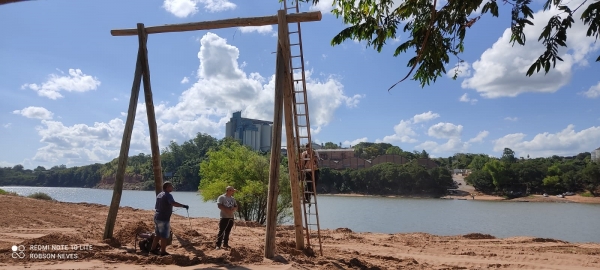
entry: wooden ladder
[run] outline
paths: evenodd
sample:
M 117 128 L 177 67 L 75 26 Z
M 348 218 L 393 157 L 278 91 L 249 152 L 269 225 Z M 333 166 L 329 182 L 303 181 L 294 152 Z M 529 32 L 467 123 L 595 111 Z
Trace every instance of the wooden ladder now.
M 291 78 L 293 86 L 293 114 L 295 138 L 295 145 L 298 155 L 298 160 L 297 164 L 313 164 L 318 161 L 314 160 L 315 155 L 308 155 L 308 158 L 302 158 L 302 153 L 306 151 L 313 153 L 310 131 L 310 125 L 305 73 L 302 42 L 300 23 L 291 23 L 289 27 L 289 34 Z M 311 241 L 311 232 L 316 231 L 316 237 L 318 241 L 319 250 L 322 257 L 322 245 L 319 222 L 316 191 L 315 174 L 314 168 L 310 165 L 308 169 L 302 170 L 302 165 L 298 174 L 299 179 L 295 183 L 302 183 L 300 190 L 303 191 L 300 199 L 303 205 L 304 219 L 303 225 L 307 242 L 307 246 L 312 248 Z M 287 14 L 291 14 L 300 13 L 298 0 L 283 0 L 285 9 Z M 311 195 L 309 200 L 304 199 L 306 195 Z M 307 189 L 308 185 L 312 185 L 312 189 Z M 291 1 L 291 5 L 289 7 L 287 1 Z M 308 148 L 304 148 L 307 144 Z

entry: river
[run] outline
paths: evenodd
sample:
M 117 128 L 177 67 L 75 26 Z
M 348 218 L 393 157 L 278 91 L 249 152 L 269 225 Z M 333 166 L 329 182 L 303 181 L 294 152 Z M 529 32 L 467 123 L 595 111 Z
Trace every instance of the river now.
M 418 199 L 379 197 L 366 197 L 319 195 L 318 200 L 318 207 L 321 229 L 348 228 L 356 232 L 401 233 L 422 232 L 439 235 L 460 235 L 475 232 L 489 234 L 498 237 L 528 236 L 557 239 L 572 242 L 600 242 L 600 204 L 530 202 L 509 202 L 465 200 Z M 5 190 L 15 192 L 22 196 L 26 196 L 36 192 L 44 192 L 60 202 L 84 202 L 110 205 L 112 190 L 77 188 L 31 187 L 0 187 Z M 218 218 L 219 213 L 215 202 L 205 202 L 197 192 L 180 192 L 174 191 L 173 195 L 176 201 L 190 205 L 189 213 L 190 217 L 203 217 Z M 154 206 L 154 191 L 140 191 L 124 190 L 121 199 L 121 206 L 152 210 Z M 180 208 L 175 208 L 175 214 L 187 216 L 187 212 Z

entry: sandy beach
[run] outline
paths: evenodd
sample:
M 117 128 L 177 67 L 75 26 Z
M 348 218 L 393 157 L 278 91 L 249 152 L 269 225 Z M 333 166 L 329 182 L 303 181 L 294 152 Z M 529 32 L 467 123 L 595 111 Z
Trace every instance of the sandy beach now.
M 553 239 L 526 237 L 517 237 L 498 239 L 490 235 L 476 233 L 452 236 L 438 236 L 425 233 L 392 234 L 370 233 L 357 233 L 345 228 L 322 230 L 323 255 L 295 250 L 294 233 L 291 226 L 278 226 L 276 258 L 264 259 L 264 247 L 265 227 L 250 223 L 237 222 L 232 232 L 230 250 L 214 250 L 214 241 L 218 220 L 207 218 L 187 218 L 184 211 L 179 211 L 172 217 L 173 243 L 167 250 L 173 255 L 163 256 L 147 255 L 133 249 L 136 232 L 152 230 L 153 211 L 135 209 L 128 207 L 120 208 L 113 241 L 101 241 L 108 211 L 108 206 L 84 203 L 69 203 L 39 200 L 21 197 L 0 195 L 4 218 L 0 220 L 0 269 L 7 269 L 487 269 L 491 268 L 522 269 L 600 269 L 600 243 L 570 243 Z M 51 245 L 68 247 L 64 250 L 31 251 L 31 248 L 55 247 Z M 15 245 L 24 247 L 24 258 L 15 255 L 11 248 Z M 32 253 L 39 257 L 49 253 L 55 254 L 56 258 L 31 258 Z

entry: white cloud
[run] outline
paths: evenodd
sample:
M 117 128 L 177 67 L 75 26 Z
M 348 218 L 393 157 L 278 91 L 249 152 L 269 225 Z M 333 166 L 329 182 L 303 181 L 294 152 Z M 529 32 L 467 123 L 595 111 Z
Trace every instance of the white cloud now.
M 14 109 L 13 114 L 19 114 L 28 118 L 40 119 L 45 120 L 52 119 L 53 117 L 53 113 L 46 109 L 42 107 L 37 107 L 31 106 L 20 110 L 15 110 Z
M 224 134 L 225 124 L 231 116 L 232 112 L 241 110 L 243 117 L 273 121 L 274 75 L 266 78 L 257 73 L 246 73 L 240 69 L 238 61 L 239 50 L 214 33 L 207 33 L 201 39 L 198 57 L 199 61 L 198 80 L 180 95 L 177 104 L 160 103 L 156 101 L 155 111 L 159 137 L 159 145 L 164 148 L 171 140 L 181 143 L 195 137 L 198 132 L 207 133 L 220 139 Z M 38 131 L 45 146 L 39 149 L 35 157 L 37 161 L 55 162 L 59 159 L 66 159 L 73 164 L 88 164 L 92 162 L 106 162 L 118 156 L 126 113 L 121 113 L 118 118 L 112 119 L 108 123 L 80 124 L 66 127 L 62 122 L 43 120 L 43 126 Z M 315 78 L 309 70 L 306 75 L 312 128 L 318 132 L 332 121 L 335 112 L 340 106 L 354 107 L 362 96 L 345 96 L 342 83 L 333 76 L 322 78 Z M 143 152 L 150 153 L 149 139 L 145 104 L 140 103 L 137 107 L 136 118 L 132 138 L 130 153 Z
M 417 123 L 429 121 L 436 118 L 440 117 L 440 115 L 431 111 L 429 111 L 424 113 L 416 115 L 413 117 L 413 121 L 415 124 Z
M 367 142 L 368 140 L 368 138 L 366 137 L 362 137 L 364 138 L 361 138 L 350 141 L 347 140 L 343 142 L 342 143 L 343 146 L 354 146 L 361 142 Z
M 529 155 L 532 157 L 546 157 L 554 155 L 564 156 L 569 155 L 575 155 L 582 152 L 588 152 L 597 148 L 600 143 L 600 127 L 595 126 L 582 130 L 578 132 L 574 130 L 574 125 L 569 125 L 564 129 L 556 133 L 550 133 L 546 132 L 535 135 L 535 137 L 529 141 L 525 140 L 528 135 L 521 133 L 515 133 L 506 135 L 494 141 L 494 145 L 493 150 L 497 152 L 502 152 L 504 148 L 510 148 L 521 156 Z
M 394 127 L 394 135 L 385 136 L 382 140 L 376 140 L 377 143 L 383 142 L 390 143 L 396 142 L 411 143 L 416 143 L 417 140 L 413 138 L 416 134 L 411 126 L 411 121 L 400 120 L 402 121 Z
M 78 124 L 71 126 L 65 126 L 61 122 L 46 120 L 42 120 L 42 126 L 37 128 L 38 133 L 41 137 L 40 142 L 47 144 L 39 149 L 32 160 L 39 162 L 49 162 L 54 163 L 66 160 L 67 165 L 72 164 L 88 164 L 91 162 L 106 162 L 118 156 L 124 127 L 124 122 L 120 119 L 114 119 L 107 123 L 96 123 L 92 126 L 82 124 Z M 145 140 L 148 146 L 142 143 L 144 136 L 143 131 L 147 129 L 136 120 L 132 137 L 130 154 L 143 150 L 149 149 L 149 139 Z M 146 153 L 151 152 L 147 150 Z
M 196 3 L 198 1 L 192 0 L 165 0 L 163 3 L 163 8 L 177 17 L 184 18 L 194 14 L 198 12 L 198 9 Z
M 55 100 L 64 97 L 58 92 L 62 91 L 75 92 L 84 92 L 92 90 L 96 90 L 101 83 L 97 78 L 85 74 L 79 69 L 69 69 L 69 76 L 59 76 L 55 74 L 51 74 L 48 80 L 40 85 L 36 84 L 23 84 L 20 89 L 24 89 L 28 88 L 37 92 L 39 96 L 43 96 Z
M 311 11 L 320 11 L 325 14 L 327 14 L 331 12 L 334 8 L 333 4 L 333 0 L 321 0 L 315 5 L 311 5 L 309 9 Z
M 12 167 L 15 165 L 12 163 L 6 162 L 4 161 L 0 161 L 0 167 L 4 168 L 5 167 Z
M 460 138 L 450 138 L 446 143 L 440 144 L 436 142 L 432 141 L 427 141 L 414 147 L 417 149 L 423 149 L 430 153 L 446 153 L 450 155 L 457 152 L 466 152 L 470 143 L 462 142 Z
M 478 100 L 473 98 L 474 99 L 469 98 L 467 93 L 466 93 L 462 95 L 459 99 L 460 102 L 464 102 L 473 104 L 477 103 Z
M 516 122 L 514 121 L 518 121 L 518 117 L 505 117 L 504 120 Z
M 456 74 L 457 78 L 458 78 L 471 76 L 471 72 L 470 65 L 468 62 L 464 61 L 465 62 L 460 62 L 458 63 L 451 69 L 447 72 L 447 76 L 452 79 Z
M 232 3 L 227 0 L 195 0 L 200 3 L 204 4 L 204 7 L 207 11 L 212 12 L 218 12 L 235 9 L 237 6 L 233 3 Z
M 180 83 L 183 84 L 185 84 L 189 82 L 189 78 L 188 77 L 184 77 L 181 81 Z
M 428 129 L 428 135 L 432 137 L 439 138 L 451 138 L 460 137 L 462 133 L 463 126 L 461 125 L 455 125 L 451 123 L 439 123 L 432 126 Z
M 485 130 L 480 132 L 479 132 L 477 136 L 473 138 L 472 138 L 467 142 L 472 143 L 476 143 L 483 142 L 484 138 L 486 138 L 489 134 L 489 132 Z
M 264 26 L 254 26 L 238 27 L 241 32 L 243 33 L 247 33 L 256 32 L 261 34 L 265 34 L 272 33 L 273 31 L 273 26 L 271 25 L 266 25 Z
M 4 124 L 3 127 L 6 128 L 10 128 L 12 124 L 13 123 L 6 123 L 8 124 Z
M 525 27 L 524 33 L 529 39 L 525 46 L 513 45 L 509 42 L 511 34 L 510 29 L 506 29 L 503 34 L 493 46 L 485 51 L 478 60 L 473 63 L 474 75 L 462 82 L 462 87 L 474 89 L 486 98 L 513 97 L 526 92 L 553 93 L 569 82 L 572 76 L 572 70 L 575 65 L 584 66 L 588 64 L 586 57 L 591 52 L 597 50 L 600 46 L 594 39 L 586 36 L 587 27 L 583 27 L 581 20 L 575 20 L 574 26 L 568 30 L 568 50 L 563 47 L 559 50 L 559 56 L 565 61 L 557 61 L 556 68 L 551 70 L 546 76 L 543 71 L 528 78 L 525 74 L 529 67 L 545 49 L 544 45 L 535 39 L 546 25 L 550 17 L 559 12 L 554 9 L 547 12 L 536 12 L 532 21 L 534 25 Z M 571 2 L 574 7 L 579 4 L 581 0 Z M 573 16 L 579 18 L 582 9 Z
M 589 89 L 585 92 L 580 93 L 582 94 L 588 98 L 596 98 L 600 96 L 600 82 L 597 82 L 599 83 L 589 88 Z
M 180 18 L 184 18 L 197 13 L 198 11 L 198 4 L 204 4 L 204 9 L 210 12 L 218 12 L 236 8 L 236 5 L 232 3 L 227 0 L 164 0 L 162 7 L 167 11 Z

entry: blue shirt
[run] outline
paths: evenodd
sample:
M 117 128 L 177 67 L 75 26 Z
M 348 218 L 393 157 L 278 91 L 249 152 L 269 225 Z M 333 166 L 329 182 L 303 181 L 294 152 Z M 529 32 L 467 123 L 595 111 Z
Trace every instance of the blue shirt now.
M 170 193 L 166 192 L 163 191 L 156 196 L 156 201 L 155 208 L 156 212 L 155 215 L 155 219 L 162 221 L 170 221 L 170 218 L 173 211 L 173 205 L 171 205 L 175 202 L 173 197 Z

